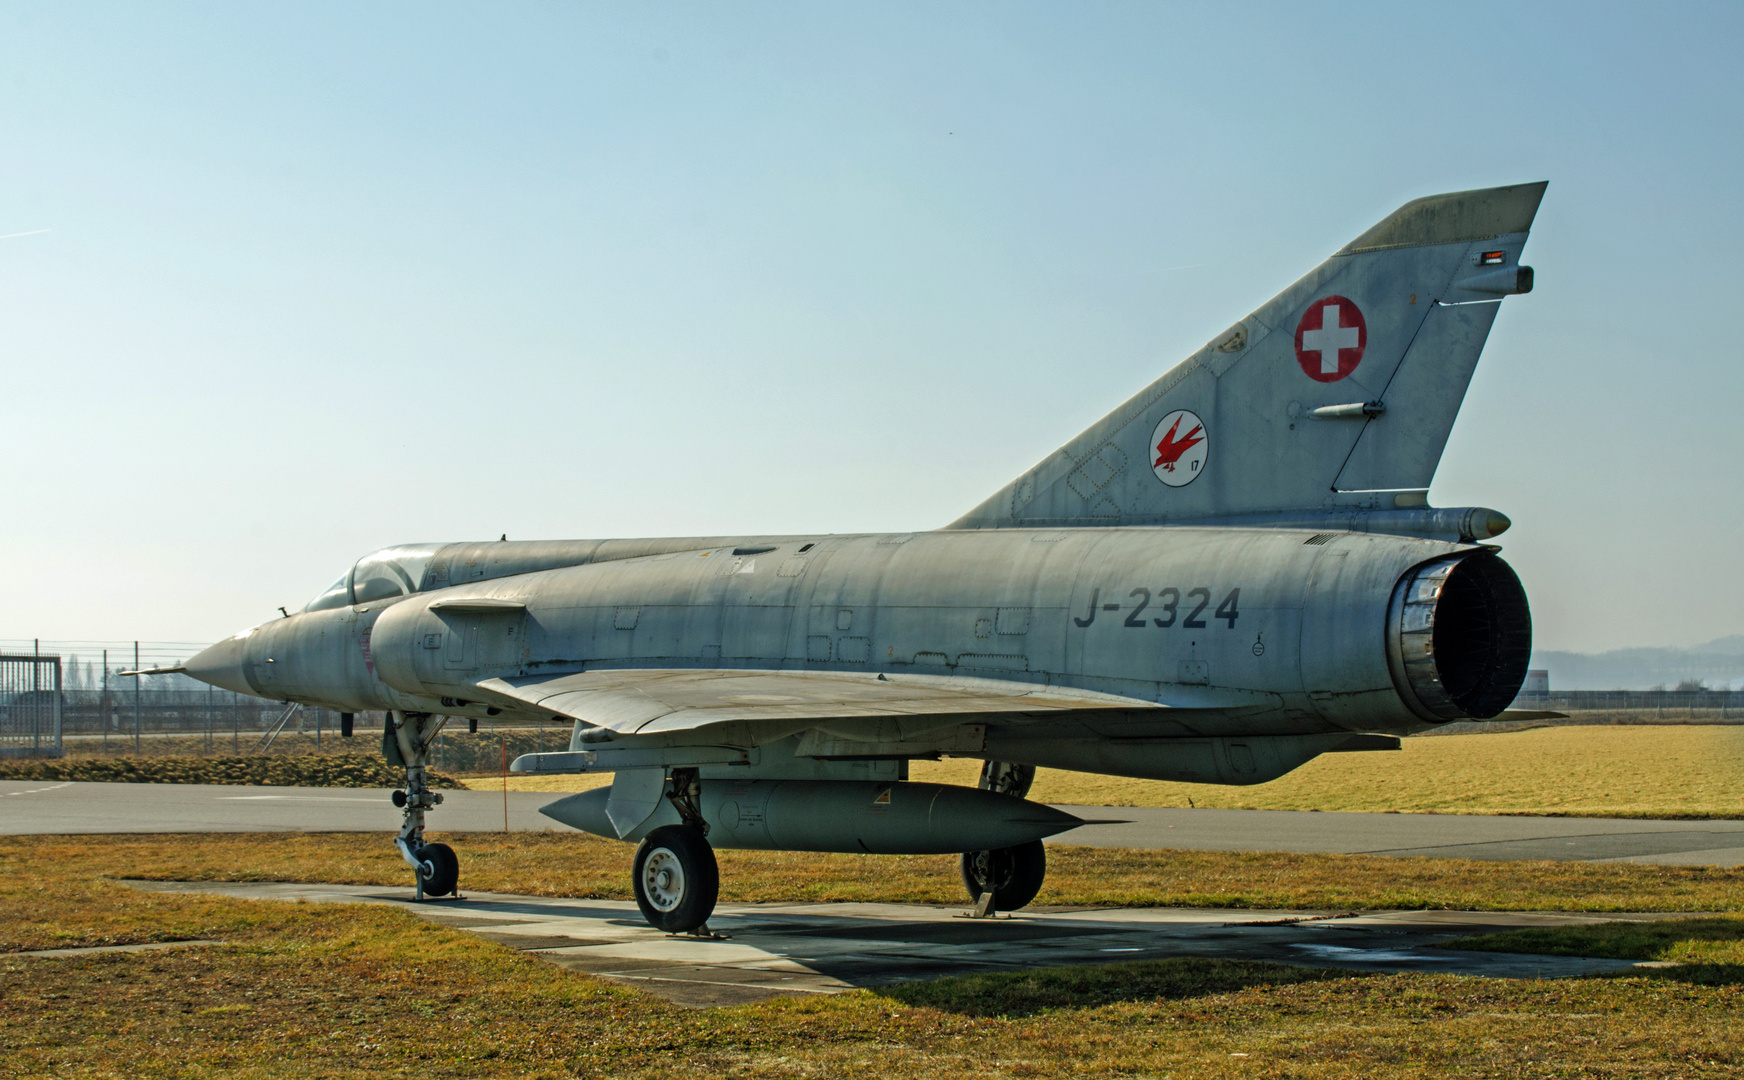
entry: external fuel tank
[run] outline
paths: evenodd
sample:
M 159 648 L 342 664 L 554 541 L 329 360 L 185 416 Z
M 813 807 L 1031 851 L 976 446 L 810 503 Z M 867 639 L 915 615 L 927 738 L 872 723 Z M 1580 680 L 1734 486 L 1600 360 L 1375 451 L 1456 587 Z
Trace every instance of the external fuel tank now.
M 976 788 L 915 782 L 764 780 L 703 780 L 698 804 L 709 827 L 707 838 L 713 847 L 724 848 L 884 854 L 940 854 L 1008 848 L 1066 831 L 1082 823 L 1080 818 L 1045 805 Z M 610 787 L 575 794 L 540 809 L 543 814 L 579 830 L 612 839 L 632 839 L 650 826 L 646 825 L 621 838 L 607 815 Z

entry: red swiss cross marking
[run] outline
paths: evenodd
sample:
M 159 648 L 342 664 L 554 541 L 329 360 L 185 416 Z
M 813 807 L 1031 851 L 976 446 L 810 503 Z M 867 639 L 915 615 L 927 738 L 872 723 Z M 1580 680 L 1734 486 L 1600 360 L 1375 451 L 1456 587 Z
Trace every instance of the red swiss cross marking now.
M 1351 374 L 1358 365 L 1366 348 L 1366 323 L 1360 309 L 1350 299 L 1334 295 L 1316 301 L 1307 308 L 1295 331 L 1295 348 L 1297 360 L 1305 373 L 1314 380 L 1328 383 L 1340 380 Z

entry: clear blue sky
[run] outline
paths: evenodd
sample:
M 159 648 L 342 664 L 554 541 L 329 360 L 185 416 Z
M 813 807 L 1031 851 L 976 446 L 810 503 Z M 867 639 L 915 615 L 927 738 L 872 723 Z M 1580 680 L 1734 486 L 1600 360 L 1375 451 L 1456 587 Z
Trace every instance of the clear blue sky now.
M 964 511 L 1405 200 L 1427 193 L 1540 179 L 1552 182 L 1528 251 L 1539 289 L 1505 305 L 1430 496 L 1438 505 L 1493 505 L 1517 523 L 1502 541 L 1532 594 L 1542 648 L 1692 643 L 1744 630 L 1740 287 L 1744 5 L 1395 5 L 999 4 L 0 5 L 0 235 L 0 279 L 0 342 L 7 495 L 0 521 L 0 637 L 214 639 L 306 600 L 363 552 L 398 541 L 933 528 Z

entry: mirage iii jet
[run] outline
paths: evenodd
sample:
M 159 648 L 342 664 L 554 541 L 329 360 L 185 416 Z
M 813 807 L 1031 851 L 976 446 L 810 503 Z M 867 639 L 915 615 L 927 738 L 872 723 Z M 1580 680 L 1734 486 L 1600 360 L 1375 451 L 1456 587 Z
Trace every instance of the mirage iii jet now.
M 1490 508 L 1430 508 L 1426 493 L 1502 298 L 1533 287 L 1521 256 L 1545 183 L 1435 195 L 1406 204 L 955 522 L 928 533 L 414 544 L 368 554 L 303 609 L 212 646 L 184 664 L 188 675 L 237 692 L 341 710 L 386 710 L 383 753 L 407 772 L 397 844 L 424 896 L 454 893 L 459 865 L 450 847 L 424 841 L 425 813 L 441 801 L 424 778 L 433 738 L 451 718 L 574 725 L 568 751 L 518 757 L 516 773 L 612 772 L 611 785 L 554 801 L 543 813 L 584 832 L 634 843 L 633 892 L 648 922 L 668 932 L 704 931 L 719 890 L 714 847 L 874 853 L 961 853 L 964 884 L 983 909 L 1020 909 L 1037 895 L 1046 868 L 1042 840 L 1081 822 L 1025 797 L 1037 766 L 1196 783 L 1263 784 L 1326 752 L 1397 749 L 1399 735 L 1504 712 L 1523 683 L 1531 642 L 1527 596 L 1490 540 L 1510 524 Z M 985 761 L 978 788 L 908 781 L 908 762 L 947 755 Z

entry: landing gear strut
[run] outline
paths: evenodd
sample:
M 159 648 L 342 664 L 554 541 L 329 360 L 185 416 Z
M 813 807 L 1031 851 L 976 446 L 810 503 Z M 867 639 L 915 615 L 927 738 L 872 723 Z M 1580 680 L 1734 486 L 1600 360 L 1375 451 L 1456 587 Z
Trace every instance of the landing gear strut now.
M 424 842 L 425 812 L 443 801 L 443 795 L 431 791 L 426 774 L 430 747 L 448 718 L 426 713 L 391 711 L 387 715 L 383 735 L 383 753 L 389 764 L 402 764 L 406 770 L 406 790 L 393 792 L 393 804 L 403 810 L 403 824 L 395 841 L 396 847 L 415 874 L 418 900 L 451 895 L 458 897 L 457 886 L 459 869 L 457 856 L 447 844 Z
M 706 839 L 708 828 L 696 803 L 701 790 L 696 769 L 675 769 L 666 789 L 666 797 L 678 811 L 683 824 L 663 826 L 652 831 L 639 845 L 633 866 L 632 885 L 637 904 L 649 924 L 668 933 L 697 933 L 711 937 L 706 924 L 718 898 L 719 870 L 713 849 Z
M 1011 848 L 964 853 L 961 858 L 961 872 L 966 889 L 978 905 L 972 914 L 977 917 L 990 917 L 1000 910 L 1013 911 L 1028 905 L 1039 892 L 1045 878 L 1046 864 L 1045 847 L 1037 840 Z M 1037 773 L 1034 766 L 989 760 L 985 763 L 979 784 L 982 789 L 1019 798 L 1026 797 Z

